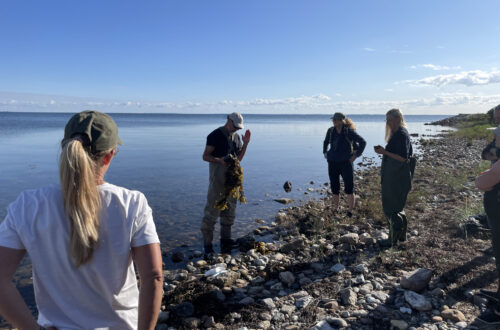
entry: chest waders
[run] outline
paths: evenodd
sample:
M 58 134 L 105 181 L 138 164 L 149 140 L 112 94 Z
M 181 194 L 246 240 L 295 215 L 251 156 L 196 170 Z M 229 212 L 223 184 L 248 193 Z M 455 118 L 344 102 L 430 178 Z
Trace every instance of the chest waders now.
M 228 208 L 223 211 L 215 207 L 216 202 L 224 195 L 225 184 L 227 167 L 217 163 L 209 163 L 209 185 L 207 195 L 207 202 L 204 209 L 204 214 L 200 228 L 203 238 L 205 252 L 213 252 L 212 244 L 214 228 L 218 218 L 220 217 L 221 237 L 221 248 L 226 251 L 231 249 L 233 244 L 231 238 L 231 228 L 234 223 L 236 207 L 236 198 L 232 197 L 227 198 Z M 236 134 L 229 135 L 223 126 L 219 128 L 228 142 L 229 146 L 228 154 L 235 154 L 235 142 Z
M 391 242 L 393 246 L 399 241 L 405 241 L 407 229 L 407 218 L 403 209 L 406 203 L 407 196 L 411 188 L 411 183 L 412 175 L 409 162 L 401 162 L 384 155 L 382 160 L 381 173 L 382 201 L 383 211 L 389 224 Z

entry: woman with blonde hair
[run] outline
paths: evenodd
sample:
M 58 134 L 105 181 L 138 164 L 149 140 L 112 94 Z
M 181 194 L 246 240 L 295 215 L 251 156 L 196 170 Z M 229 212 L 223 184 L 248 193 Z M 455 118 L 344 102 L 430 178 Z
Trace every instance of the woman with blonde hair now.
M 36 329 L 40 326 L 55 329 L 153 329 L 160 309 L 163 281 L 161 252 L 151 210 L 143 193 L 113 185 L 104 181 L 104 176 L 118 151 L 117 144 L 121 144 L 116 124 L 110 116 L 96 111 L 84 111 L 73 116 L 66 124 L 59 164 L 60 184 L 46 186 L 38 189 L 25 191 L 9 206 L 7 215 L 0 228 L 0 314 L 16 328 L 25 329 Z M 13 273 L 27 251 L 31 259 L 35 297 L 39 313 L 38 325 L 12 282 Z M 141 283 L 139 291 L 132 261 L 137 265 Z
M 356 132 L 354 123 L 342 113 L 338 112 L 331 117 L 334 125 L 328 129 L 323 145 L 323 153 L 328 162 L 328 170 L 333 198 L 333 207 L 335 211 L 338 208 L 340 199 L 340 175 L 344 182 L 344 191 L 347 195 L 348 205 L 347 216 L 352 218 L 354 205 L 354 185 L 353 178 L 354 166 L 353 161 L 362 154 L 366 145 L 366 141 Z
M 410 160 L 413 152 L 409 134 L 407 130 L 403 114 L 399 109 L 391 109 L 386 114 L 386 134 L 385 138 L 387 143 L 386 147 L 378 146 L 374 147 L 376 153 L 383 155 L 381 169 L 382 203 L 384 213 L 388 220 L 390 227 L 391 244 L 396 245 L 398 241 L 405 241 L 407 229 L 407 218 L 403 209 L 405 205 L 408 194 L 411 188 L 411 181 L 413 173 L 413 169 Z

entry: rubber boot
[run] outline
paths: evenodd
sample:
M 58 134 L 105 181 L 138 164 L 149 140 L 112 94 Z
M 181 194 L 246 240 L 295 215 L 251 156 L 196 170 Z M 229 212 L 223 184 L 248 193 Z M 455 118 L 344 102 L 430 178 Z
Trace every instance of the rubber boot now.
M 210 256 L 210 255 L 214 253 L 213 247 L 212 244 L 205 244 L 204 247 L 204 259 L 207 260 Z
M 238 245 L 234 240 L 230 239 L 222 239 L 220 240 L 221 244 L 221 253 L 225 253 L 230 254 L 232 249 L 237 247 Z
M 398 238 L 399 241 L 403 242 L 407 240 L 407 218 L 404 212 L 400 212 L 399 214 L 402 220 L 402 226 L 400 234 Z

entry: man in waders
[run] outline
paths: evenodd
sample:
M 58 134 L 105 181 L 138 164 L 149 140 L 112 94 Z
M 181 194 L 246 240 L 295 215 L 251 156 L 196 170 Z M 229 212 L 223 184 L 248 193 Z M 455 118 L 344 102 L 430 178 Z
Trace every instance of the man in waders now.
M 215 207 L 216 201 L 220 199 L 224 192 L 225 175 L 229 164 L 225 160 L 225 156 L 234 155 L 240 162 L 245 155 L 251 134 L 249 130 L 241 137 L 235 132 L 243 128 L 243 116 L 239 113 L 235 112 L 228 115 L 225 125 L 216 129 L 208 135 L 205 149 L 203 155 L 203 160 L 209 162 L 209 185 L 206 204 L 202 221 L 201 228 L 204 244 L 205 257 L 214 252 L 212 244 L 213 238 L 214 227 L 220 215 L 221 237 L 221 253 L 230 253 L 235 244 L 231 237 L 231 227 L 234 223 L 236 206 L 236 198 L 229 196 L 227 200 L 228 204 L 228 208 L 222 211 Z

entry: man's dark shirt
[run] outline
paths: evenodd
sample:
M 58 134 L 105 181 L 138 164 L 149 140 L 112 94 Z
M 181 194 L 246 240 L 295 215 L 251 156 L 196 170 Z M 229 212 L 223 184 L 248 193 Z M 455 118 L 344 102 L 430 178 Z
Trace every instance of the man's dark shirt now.
M 341 133 L 338 133 L 335 127 L 333 126 L 328 129 L 324 142 L 323 147 L 323 153 L 327 152 L 328 145 L 330 144 L 330 148 L 327 154 L 327 160 L 330 162 L 334 161 L 337 162 L 341 161 L 345 161 L 351 158 L 353 154 L 353 151 L 351 145 L 352 142 L 358 142 L 358 147 L 355 151 L 356 157 L 358 157 L 362 154 L 364 150 L 366 145 L 366 141 L 354 130 L 348 128 L 344 126 L 342 128 Z
M 398 155 L 406 159 L 412 156 L 412 147 L 408 131 L 404 127 L 400 127 L 392 136 L 386 145 L 385 150 Z
M 231 153 L 235 156 L 238 156 L 242 148 L 242 143 L 239 134 L 234 133 L 232 138 L 224 127 L 219 127 L 210 133 L 207 137 L 207 141 L 206 145 L 212 146 L 215 148 L 211 155 L 218 158 L 224 157 Z

